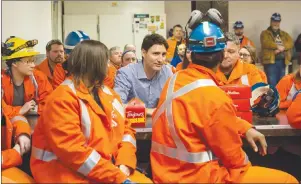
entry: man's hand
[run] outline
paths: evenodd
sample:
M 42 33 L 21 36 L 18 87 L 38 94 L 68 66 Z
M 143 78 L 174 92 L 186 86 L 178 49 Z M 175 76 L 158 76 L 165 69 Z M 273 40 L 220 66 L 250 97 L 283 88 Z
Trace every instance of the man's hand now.
M 155 110 L 155 108 L 146 108 L 146 115 L 148 116 L 152 116 L 152 115 Z
M 17 139 L 16 143 L 20 145 L 20 147 L 21 155 L 22 155 L 30 150 L 31 145 L 30 143 L 30 139 L 27 135 L 21 134 Z
M 12 148 L 14 149 L 22 156 L 20 148 L 20 146 L 21 145 L 17 144 Z
M 264 156 L 265 155 L 267 154 L 267 143 L 265 139 L 265 136 L 256 130 L 252 128 L 246 132 L 246 139 L 249 143 L 255 152 L 259 152 L 257 151 L 259 150 L 260 155 Z M 258 148 L 256 144 L 257 140 L 260 144 L 260 148 L 258 149 Z
M 277 50 L 274 51 L 275 54 L 279 54 L 281 51 L 277 49 Z
M 283 52 L 285 49 L 285 47 L 280 45 L 277 45 L 277 50 L 280 50 L 278 51 Z
M 119 168 L 126 176 L 129 176 L 131 172 L 130 173 L 130 169 L 126 166 L 124 165 L 120 165 Z
M 30 101 L 25 103 L 22 107 L 19 112 L 19 114 L 23 115 L 27 113 L 29 110 L 34 108 L 36 104 L 34 100 L 32 100 Z

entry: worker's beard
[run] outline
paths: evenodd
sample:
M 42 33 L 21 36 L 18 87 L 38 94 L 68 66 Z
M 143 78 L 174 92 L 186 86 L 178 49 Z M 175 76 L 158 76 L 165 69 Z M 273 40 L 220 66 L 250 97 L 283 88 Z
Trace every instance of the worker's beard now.
M 231 73 L 231 72 L 236 64 L 237 63 L 233 64 L 234 63 L 229 60 L 230 59 L 225 59 L 224 57 L 224 59 L 219 66 L 220 70 L 224 73 L 227 74 Z
M 241 37 L 243 34 L 243 32 L 242 32 L 235 33 L 236 36 Z
M 49 61 L 56 64 L 61 63 L 63 63 L 64 59 L 64 57 L 61 57 L 60 56 L 56 57 L 53 61 L 49 56 L 48 59 Z

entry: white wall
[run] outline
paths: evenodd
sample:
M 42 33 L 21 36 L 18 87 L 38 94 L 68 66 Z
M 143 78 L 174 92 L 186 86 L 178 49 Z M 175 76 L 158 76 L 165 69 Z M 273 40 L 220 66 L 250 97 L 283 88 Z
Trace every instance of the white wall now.
M 57 39 L 62 40 L 62 8 L 62 1 L 53 1 L 51 2 L 52 8 L 52 35 L 53 39 Z
M 240 20 L 244 22 L 245 28 L 245 35 L 247 36 L 255 42 L 257 48 L 260 48 L 260 35 L 261 31 L 267 29 L 270 23 L 270 18 L 272 14 L 276 12 L 280 13 L 282 17 L 282 21 L 280 26 L 283 30 L 287 32 L 293 37 L 294 41 L 301 32 L 301 20 L 300 22 L 301 14 L 301 1 L 241 1 L 229 1 L 229 28 L 232 28 L 235 21 Z
M 182 25 L 184 29 L 184 27 L 186 24 L 190 16 L 191 10 L 191 1 L 165 1 L 165 9 L 167 24 L 167 31 L 175 25 L 178 24 Z
M 52 39 L 52 28 L 51 5 L 51 1 L 2 1 L 2 41 L 4 41 L 10 36 L 17 36 L 26 39 L 36 39 L 40 42 L 35 46 L 38 51 L 42 54 L 46 54 L 45 47 L 48 41 Z
M 141 13 L 166 13 L 166 29 L 167 31 L 175 25 L 178 24 L 185 26 L 185 25 L 189 18 L 191 10 L 191 1 L 64 1 L 65 15 L 75 15 L 108 14 L 118 14 Z
M 132 14 L 156 14 L 160 15 L 165 13 L 165 5 L 164 1 L 65 1 L 64 4 L 64 27 L 65 35 L 69 31 L 78 27 L 77 29 L 84 29 L 87 33 L 95 35 L 95 34 L 99 35 L 99 40 L 106 44 L 109 48 L 116 45 L 122 47 L 126 44 L 134 44 L 133 25 L 132 26 L 133 20 Z M 85 20 L 87 16 L 93 16 L 95 15 L 99 15 L 99 20 L 100 24 L 98 34 L 96 29 L 97 24 L 93 25 L 87 25 Z M 70 19 L 77 20 L 75 24 L 70 28 Z M 166 30 L 162 32 L 166 35 Z M 77 18 L 76 16 L 80 16 L 82 18 Z M 139 49 L 139 43 L 137 46 Z M 139 50 L 137 54 L 139 55 Z M 135 37 L 136 39 L 139 37 Z
M 117 14 L 138 13 L 164 13 L 164 1 L 66 1 L 64 2 L 65 14 Z M 113 5 L 114 3 L 118 4 L 114 7 Z

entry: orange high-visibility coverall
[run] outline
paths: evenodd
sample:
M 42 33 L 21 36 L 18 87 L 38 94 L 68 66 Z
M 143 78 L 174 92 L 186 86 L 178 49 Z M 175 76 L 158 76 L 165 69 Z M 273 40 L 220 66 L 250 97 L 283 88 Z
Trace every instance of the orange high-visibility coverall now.
M 66 76 L 66 72 L 63 67 L 62 64 L 57 64 L 54 69 L 53 73 L 53 77 L 52 82 L 53 89 L 55 89 L 65 80 Z
M 136 147 L 135 132 L 124 118 L 124 110 L 119 97 L 112 89 L 105 87 L 99 90 L 98 94 L 101 101 L 101 107 L 95 101 L 83 83 L 80 83 L 78 87 L 75 87 L 71 77 L 65 80 L 49 97 L 45 110 L 40 118 L 33 134 L 31 159 L 30 164 L 33 176 L 37 182 L 54 183 L 64 183 L 68 182 L 75 183 L 89 182 L 104 183 L 122 183 L 127 177 L 117 166 L 122 164 L 127 166 L 135 171 L 130 178 L 134 181 L 139 177 L 137 182 L 144 183 L 152 182 L 143 175 L 135 170 L 136 166 Z M 115 164 L 111 161 L 115 159 Z
M 176 71 L 179 71 L 183 69 L 183 62 L 179 62 L 181 63 L 178 63 L 176 67 Z M 188 65 L 187 68 L 189 65 L 188 63 Z
M 223 83 L 227 85 L 230 84 L 242 84 L 250 86 L 252 86 L 257 83 L 260 82 L 264 82 L 259 72 L 258 73 L 258 69 L 255 65 L 246 63 L 241 61 L 242 60 L 238 60 L 232 71 L 230 76 L 229 79 L 227 79 L 223 72 L 218 68 L 216 74 L 217 79 Z
M 116 69 L 116 67 L 112 64 L 109 63 L 108 65 L 107 74 L 106 78 L 105 78 L 103 83 L 105 83 L 103 84 L 113 89 L 114 88 L 115 80 L 114 82 L 116 74 L 118 69 Z
M 47 58 L 40 63 L 40 64 L 35 67 L 36 69 L 44 73 L 47 77 L 50 84 L 52 84 L 52 81 L 53 77 L 51 71 L 51 69 L 49 67 L 48 58 Z
M 286 113 L 288 120 L 289 124 L 293 127 L 296 128 L 301 129 L 301 91 L 299 91 L 299 92 L 296 96 L 292 103 L 288 109 Z
M 162 91 L 157 110 L 153 113 L 151 159 L 153 179 L 155 183 L 223 183 L 240 182 L 245 183 L 268 182 L 272 183 L 297 182 L 292 176 L 284 172 L 266 168 L 258 167 L 252 167 L 245 152 L 242 149 L 242 143 L 240 134 L 245 134 L 252 126 L 252 125 L 236 116 L 236 110 L 230 97 L 217 86 L 217 80 L 214 73 L 210 70 L 204 67 L 194 64 L 190 64 L 186 70 L 179 71 L 169 79 Z
M 22 116 L 14 114 L 14 110 L 13 112 L 9 105 L 8 107 L 2 99 L 2 116 L 4 116 L 4 120 L 5 124 L 1 126 L 1 133 L 2 137 L 1 142 L 1 152 L 2 156 L 1 163 L 2 173 L 1 171 L 2 177 L 2 183 L 34 183 L 33 179 L 25 173 L 19 169 L 14 167 L 22 164 L 22 158 L 20 154 L 16 150 L 12 148 L 12 139 L 16 140 L 21 134 L 25 134 L 30 136 L 30 127 L 28 123 L 26 118 Z
M 176 51 L 177 53 L 177 41 L 174 37 L 170 37 L 172 38 L 169 38 L 166 40 L 168 44 L 168 47 L 166 55 L 166 59 L 168 59 L 169 63 L 173 58 Z M 182 39 L 182 40 L 181 44 L 185 44 L 185 39 Z
M 265 72 L 259 69 L 258 70 L 258 71 L 263 81 L 263 82 L 267 84 L 268 83 L 266 74 L 265 73 Z
M 53 91 L 52 87 L 47 78 L 45 74 L 42 73 L 42 72 L 35 69 L 33 73 L 34 78 L 31 78 L 28 76 L 24 78 L 24 102 L 27 102 L 32 100 L 35 99 L 38 106 L 38 114 L 42 114 L 41 113 L 45 104 L 46 97 Z M 14 94 L 14 89 L 11 76 L 5 71 L 2 70 L 2 82 L 3 98 L 4 102 L 12 108 L 14 112 L 14 114 L 18 114 L 22 106 L 12 106 Z
M 247 46 L 245 45 L 251 46 L 255 48 L 255 43 L 254 45 L 253 41 L 251 41 L 248 37 L 244 36 L 243 35 L 243 39 L 240 45 L 240 49 L 241 48 L 244 46 Z
M 53 76 L 53 80 L 52 85 L 54 90 L 55 89 L 65 80 L 66 76 L 66 72 L 63 67 L 62 64 L 57 64 L 54 69 Z M 114 81 L 117 70 L 112 64 L 108 64 L 108 69 L 106 79 L 105 77 L 103 84 L 111 88 L 115 87 L 114 86 Z
M 297 93 L 297 91 L 301 89 L 301 80 L 296 80 L 295 74 L 288 74 L 281 79 L 276 86 L 277 91 L 278 90 L 280 97 L 280 103 L 279 108 L 284 109 L 288 108 L 291 105 L 293 96 Z

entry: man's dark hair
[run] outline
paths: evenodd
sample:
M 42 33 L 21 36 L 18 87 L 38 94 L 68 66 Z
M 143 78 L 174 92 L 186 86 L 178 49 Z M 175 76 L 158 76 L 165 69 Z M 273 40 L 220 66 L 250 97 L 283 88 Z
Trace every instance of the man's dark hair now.
M 203 66 L 207 68 L 212 69 L 217 66 L 220 62 L 222 62 L 224 54 L 222 49 L 222 51 L 213 52 L 207 53 L 200 53 L 192 52 L 191 59 L 192 57 L 192 63 Z
M 179 24 L 173 26 L 173 30 L 177 27 L 183 29 L 183 27 Z
M 102 43 L 98 41 L 94 40 L 84 40 L 75 46 L 70 55 L 68 59 L 68 75 L 72 75 L 74 77 L 76 85 L 79 85 L 80 80 L 87 76 L 89 82 L 93 85 L 101 86 L 106 76 L 107 72 L 107 64 L 109 57 L 109 52 L 107 47 Z
M 143 50 L 148 51 L 150 47 L 151 48 L 154 45 L 164 45 L 167 51 L 168 47 L 169 47 L 167 42 L 165 38 L 162 36 L 158 34 L 149 34 L 151 35 L 146 35 L 143 40 L 142 44 L 141 49 L 145 49 Z
M 63 44 L 60 40 L 56 39 L 52 39 L 54 40 L 50 40 L 47 44 L 46 46 L 46 50 L 47 52 L 51 51 L 52 44 L 53 45 L 63 45 Z

